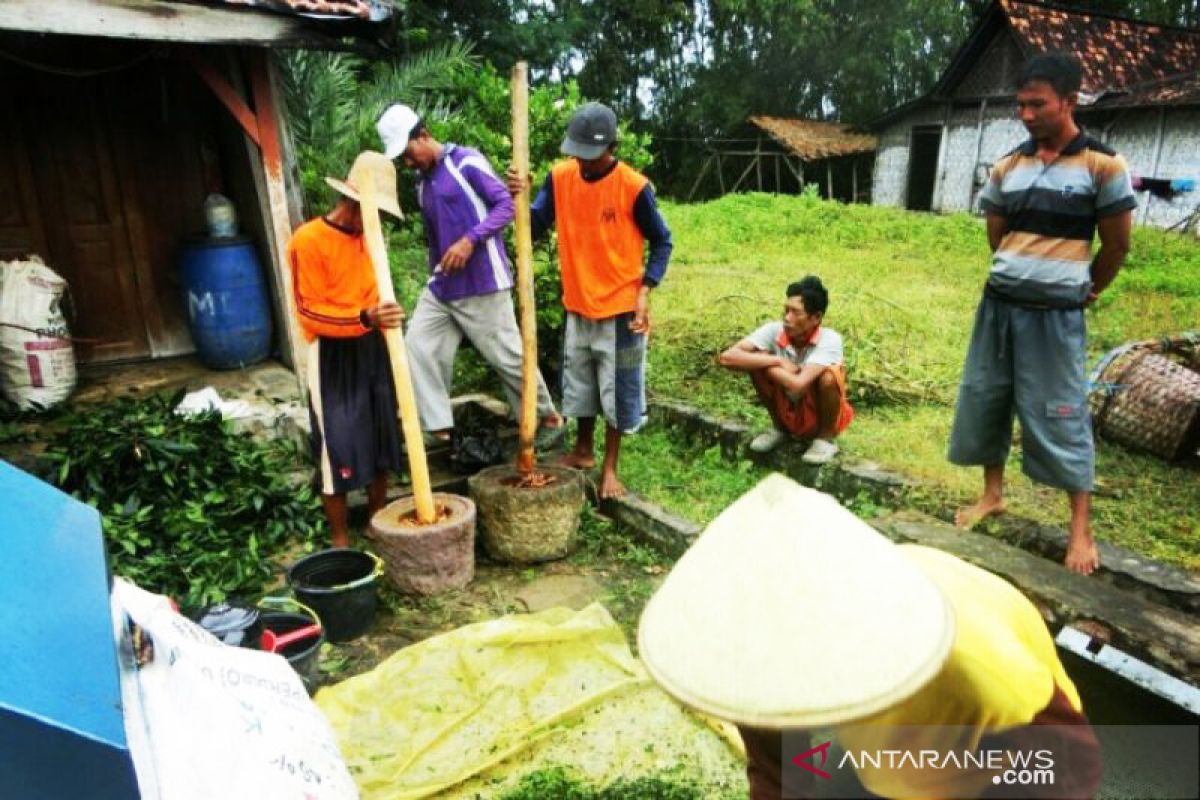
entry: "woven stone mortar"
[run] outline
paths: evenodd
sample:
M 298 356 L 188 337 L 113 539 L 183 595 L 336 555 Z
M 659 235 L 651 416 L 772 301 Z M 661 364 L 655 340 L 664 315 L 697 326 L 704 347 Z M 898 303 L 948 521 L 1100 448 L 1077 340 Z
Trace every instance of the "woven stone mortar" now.
M 535 563 L 564 557 L 575 549 L 581 512 L 585 499 L 583 476 L 578 470 L 555 466 L 538 466 L 536 471 L 556 478 L 551 485 L 539 488 L 518 488 L 504 483 L 520 476 L 517 470 L 508 464 L 485 469 L 469 479 L 469 490 L 478 510 L 481 536 L 488 554 L 498 560 L 510 563 Z

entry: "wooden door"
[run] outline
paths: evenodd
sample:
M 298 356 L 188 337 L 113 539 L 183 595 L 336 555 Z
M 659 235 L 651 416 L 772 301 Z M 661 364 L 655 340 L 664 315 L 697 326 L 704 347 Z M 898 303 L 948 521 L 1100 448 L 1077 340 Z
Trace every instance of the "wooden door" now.
M 931 211 L 935 192 L 942 131 L 941 126 L 916 126 L 911 131 L 906 199 L 906 206 L 909 210 L 924 211 Z
M 42 258 L 68 282 L 75 316 L 71 321 L 73 335 L 95 343 L 78 349 L 80 360 L 106 361 L 142 358 L 150 354 L 142 304 L 131 265 L 130 241 L 103 111 L 99 79 L 62 77 L 42 73 L 23 86 L 28 98 L 17 124 L 23 126 L 24 157 L 32 167 L 38 212 L 46 235 Z
M 73 335 L 90 342 L 75 348 L 79 361 L 98 362 L 168 356 L 194 352 L 175 266 L 180 241 L 203 230 L 203 200 L 208 191 L 222 190 L 221 167 L 215 141 L 219 117 L 212 98 L 184 65 L 167 57 L 145 57 L 146 44 L 91 39 L 51 40 L 55 44 L 38 58 L 62 67 L 58 72 L 29 68 L 0 60 L 0 96 L 11 113 L 0 114 L 0 261 L 36 254 L 68 281 L 75 314 L 69 318 Z M 67 69 L 76 61 L 79 65 L 130 64 L 111 70 Z
M 22 129 L 17 123 L 17 114 L 2 114 L 0 118 L 0 261 L 19 259 L 36 252 L 46 257 L 49 251 L 39 209 L 32 171 Z

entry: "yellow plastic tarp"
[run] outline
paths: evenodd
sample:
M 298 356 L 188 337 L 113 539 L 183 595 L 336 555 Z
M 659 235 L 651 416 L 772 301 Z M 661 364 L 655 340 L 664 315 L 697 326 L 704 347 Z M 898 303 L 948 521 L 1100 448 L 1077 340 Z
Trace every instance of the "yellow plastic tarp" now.
M 639 661 L 631 653 L 619 627 L 603 607 L 596 603 L 579 612 L 559 607 L 531 615 L 515 615 L 467 626 L 402 649 L 370 672 L 319 691 L 315 701 L 330 720 L 349 768 L 366 800 L 402 800 L 429 797 L 493 797 L 517 783 L 523 774 L 565 764 L 594 786 L 606 785 L 617 779 L 667 772 L 708 787 L 715 798 L 745 789 L 744 767 L 728 736 L 677 705 L 648 679 Z

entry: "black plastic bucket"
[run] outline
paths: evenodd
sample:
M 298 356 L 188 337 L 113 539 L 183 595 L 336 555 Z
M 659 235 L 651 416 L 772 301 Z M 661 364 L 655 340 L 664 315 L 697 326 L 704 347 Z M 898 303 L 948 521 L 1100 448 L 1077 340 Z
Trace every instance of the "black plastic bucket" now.
M 311 695 L 315 690 L 319 681 L 318 660 L 320 647 L 325 641 L 325 635 L 323 631 L 316 636 L 307 638 L 285 645 L 277 651 L 279 655 L 285 657 L 302 680 L 307 690 Z M 283 635 L 292 631 L 320 622 L 308 614 L 278 611 L 262 611 L 261 616 L 262 627 L 278 635 Z
M 377 603 L 375 582 L 382 569 L 382 562 L 372 554 L 355 550 L 336 548 L 311 554 L 292 565 L 288 571 L 288 583 L 299 602 L 311 607 L 319 616 L 329 642 L 342 642 L 351 640 L 365 633 L 373 622 Z

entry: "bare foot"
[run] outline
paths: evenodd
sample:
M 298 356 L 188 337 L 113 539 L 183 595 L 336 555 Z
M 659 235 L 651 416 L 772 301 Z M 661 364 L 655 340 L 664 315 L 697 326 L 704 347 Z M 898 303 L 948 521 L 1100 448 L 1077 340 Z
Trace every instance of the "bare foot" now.
M 1090 536 L 1086 537 L 1071 537 L 1064 563 L 1067 569 L 1083 575 L 1090 575 L 1099 567 L 1100 561 L 1098 550 L 1094 540 Z
M 558 458 L 555 463 L 559 465 L 582 470 L 589 470 L 595 467 L 596 462 L 594 455 L 587 455 L 571 451 Z
M 955 526 L 964 529 L 970 529 L 979 522 L 988 517 L 1004 513 L 1007 509 L 1002 498 L 993 499 L 985 496 L 974 504 L 960 508 L 955 515 Z
M 626 490 L 614 472 L 605 471 L 602 475 L 599 490 L 599 496 L 603 499 L 611 499 L 618 498 L 624 495 Z

